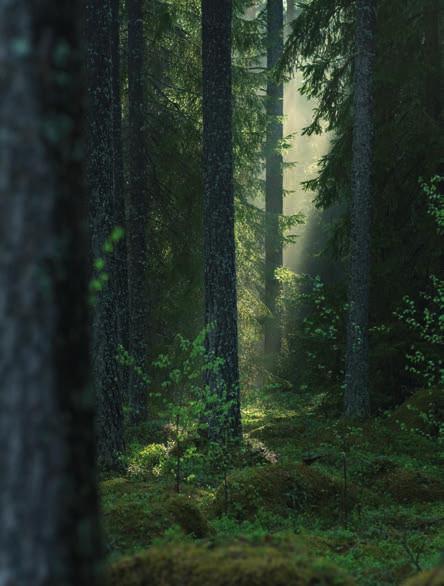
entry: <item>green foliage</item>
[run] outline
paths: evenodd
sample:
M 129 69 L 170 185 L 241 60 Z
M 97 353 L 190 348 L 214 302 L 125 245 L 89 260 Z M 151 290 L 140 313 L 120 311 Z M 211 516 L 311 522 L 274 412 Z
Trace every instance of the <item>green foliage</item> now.
M 429 3 L 416 0 L 381 0 L 378 4 L 377 41 L 374 88 L 375 154 L 373 163 L 372 248 L 370 323 L 373 333 L 384 324 L 388 330 L 382 335 L 371 336 L 372 407 L 383 409 L 402 401 L 408 390 L 424 384 L 416 371 L 430 371 L 429 361 L 434 360 L 415 340 L 416 334 L 394 319 L 393 314 L 400 306 L 404 297 L 415 300 L 415 309 L 422 315 L 424 300 L 416 301 L 418 291 L 429 291 L 430 275 L 439 275 L 442 247 L 439 236 L 433 228 L 433 221 L 440 218 L 439 204 L 440 179 L 436 177 L 426 188 L 433 193 L 431 201 L 418 192 L 418 176 L 433 177 L 442 166 L 443 136 L 440 119 L 432 105 L 439 99 L 440 57 L 438 47 L 432 48 L 438 22 L 426 16 Z M 306 189 L 313 192 L 317 206 L 323 210 L 336 210 L 339 216 L 332 224 L 332 235 L 326 247 L 326 260 L 334 258 L 346 265 L 348 260 L 349 242 L 353 111 L 353 72 L 355 32 L 355 3 L 350 0 L 312 0 L 300 2 L 300 14 L 293 23 L 280 68 L 281 75 L 287 75 L 295 69 L 303 73 L 302 93 L 313 100 L 315 105 L 312 120 L 303 132 L 309 135 L 330 131 L 330 150 L 321 160 L 317 176 L 305 183 Z M 340 298 L 345 288 L 345 279 L 340 275 L 331 282 Z M 404 371 L 404 356 L 411 353 L 411 364 L 415 371 Z M 342 359 L 334 370 L 339 379 Z M 420 353 L 410 350 L 413 340 Z M 295 368 L 300 368 L 306 363 L 298 361 Z
M 125 237 L 125 230 L 121 227 L 115 227 L 102 245 L 102 250 L 105 256 L 94 259 L 94 275 L 89 284 L 89 301 L 91 305 L 95 304 L 97 296 L 103 289 L 109 280 L 109 275 L 106 271 L 106 259 L 112 255 L 116 245 Z
M 230 415 L 232 403 L 227 397 L 222 379 L 215 392 L 207 383 L 207 376 L 210 372 L 217 377 L 223 363 L 222 359 L 209 355 L 204 344 L 209 329 L 203 329 L 193 341 L 177 334 L 168 353 L 162 354 L 153 362 L 153 371 L 157 370 L 156 382 L 151 382 L 144 369 L 135 364 L 134 358 L 120 346 L 118 350 L 118 360 L 125 366 L 132 368 L 146 385 L 151 399 L 160 402 L 167 425 L 169 436 L 167 444 L 150 444 L 144 447 L 137 444 L 131 449 L 133 453 L 128 462 L 128 474 L 137 478 L 143 478 L 147 473 L 174 477 L 176 491 L 180 493 L 182 482 L 201 482 L 212 475 L 223 476 L 231 465 L 231 447 L 230 429 Z M 209 438 L 209 424 L 220 431 L 220 438 Z
M 437 385 L 444 386 L 444 281 L 435 275 L 430 275 L 429 290 L 418 293 L 420 298 L 416 300 L 409 296 L 403 297 L 403 305 L 394 313 L 407 327 L 412 336 L 413 343 L 406 355 L 406 370 L 418 381 L 419 385 L 431 388 Z M 429 203 L 429 213 L 434 218 L 438 234 L 442 234 L 444 230 L 444 197 L 437 189 L 443 178 L 435 175 L 428 184 L 420 179 L 422 190 Z
M 286 269 L 281 269 L 278 275 L 281 285 L 281 293 L 280 306 L 286 328 L 282 366 L 283 376 L 291 381 L 294 387 L 302 391 L 309 389 L 312 394 L 314 390 L 333 390 L 336 395 L 332 401 L 340 401 L 340 386 L 342 382 L 344 342 L 344 306 L 339 292 L 327 287 L 319 276 L 297 275 Z
M 158 475 L 161 469 L 162 463 L 167 455 L 167 447 L 163 444 L 154 443 L 143 446 L 139 444 L 134 444 L 129 447 L 129 456 L 127 459 L 127 474 L 130 479 L 139 480 L 147 480 L 153 477 L 153 475 Z

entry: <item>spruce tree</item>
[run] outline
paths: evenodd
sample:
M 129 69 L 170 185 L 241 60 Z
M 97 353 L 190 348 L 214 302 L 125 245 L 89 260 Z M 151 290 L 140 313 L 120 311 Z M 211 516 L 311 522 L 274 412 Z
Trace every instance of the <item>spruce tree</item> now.
M 371 236 L 370 232 L 372 193 L 374 123 L 373 116 L 373 82 L 375 54 L 376 8 L 375 0 L 358 0 L 356 10 L 356 48 L 354 66 L 353 137 L 352 154 L 352 197 L 349 282 L 348 297 L 349 313 L 348 317 L 345 384 L 345 412 L 348 417 L 367 417 L 370 412 L 368 346 L 370 259 Z
M 148 354 L 149 301 L 147 295 L 147 238 L 146 234 L 148 217 L 148 150 L 145 114 L 144 69 L 146 46 L 145 48 L 143 12 L 144 4 L 143 0 L 129 0 L 127 4 L 128 16 L 128 122 L 129 126 L 128 143 L 128 175 L 127 224 L 129 303 L 129 352 L 138 367 L 146 369 Z M 147 416 L 147 388 L 134 369 L 130 372 L 129 395 L 130 417 L 133 423 L 142 422 Z
M 203 107 L 203 182 L 204 186 L 203 203 L 204 254 L 205 307 L 205 324 L 209 329 L 207 337 L 207 348 L 210 355 L 224 361 L 219 370 L 208 372 L 208 383 L 213 394 L 229 406 L 229 432 L 231 437 L 240 438 L 241 434 L 237 315 L 236 271 L 234 225 L 233 157 L 231 44 L 232 0 L 202 0 Z M 216 407 L 210 415 L 210 436 L 219 440 L 222 433 L 221 425 L 221 409 Z
M 115 311 L 120 296 L 119 275 L 121 266 L 114 250 L 108 252 L 103 248 L 121 219 L 117 215 L 115 158 L 114 153 L 114 118 L 112 33 L 111 0 L 88 0 L 86 7 L 87 61 L 88 83 L 88 185 L 90 193 L 90 223 L 93 263 L 100 263 L 98 272 L 107 274 L 108 279 L 96 293 L 93 317 L 93 340 L 92 347 L 93 369 L 98 411 L 98 441 L 100 462 L 107 467 L 118 467 L 119 456 L 123 449 L 123 422 L 122 393 L 119 387 L 119 368 L 116 360 L 117 348 L 121 340 L 119 333 L 119 313 Z
M 266 105 L 268 121 L 266 144 L 266 189 L 265 208 L 266 214 L 265 225 L 265 303 L 269 312 L 269 316 L 265 323 L 265 354 L 270 355 L 276 355 L 280 349 L 280 326 L 276 313 L 276 303 L 279 291 L 279 283 L 276 277 L 276 269 L 283 264 L 283 251 L 279 223 L 280 218 L 283 212 L 283 159 L 280 150 L 280 143 L 283 137 L 283 83 L 276 83 L 273 76 L 275 67 L 282 56 L 284 36 L 283 31 L 283 0 L 267 0 L 267 65 L 269 72 L 269 77 L 267 85 L 267 100 Z

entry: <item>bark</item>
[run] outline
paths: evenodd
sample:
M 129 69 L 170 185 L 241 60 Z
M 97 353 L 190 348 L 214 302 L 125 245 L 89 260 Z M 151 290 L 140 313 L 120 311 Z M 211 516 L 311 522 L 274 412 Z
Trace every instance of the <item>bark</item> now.
M 222 359 L 223 363 L 219 373 L 208 373 L 208 380 L 212 393 L 227 401 L 229 406 L 229 418 L 228 429 L 231 437 L 240 438 L 241 434 L 237 315 L 236 270 L 234 224 L 234 199 L 233 180 L 231 38 L 232 0 L 202 0 L 203 87 L 203 170 L 204 192 L 203 201 L 205 308 L 205 323 L 210 329 L 207 338 L 207 349 L 212 356 Z M 218 439 L 227 424 L 221 422 L 220 415 L 215 408 L 210 420 L 210 436 Z
M 94 398 L 89 385 L 89 351 L 87 303 L 87 271 L 86 204 L 82 172 L 84 95 L 79 40 L 78 4 L 67 0 L 58 1 L 0 0 L 0 261 L 0 442 L 0 586 L 75 586 L 96 583 L 96 562 L 98 551 L 97 506 L 94 437 Z
M 368 328 L 371 225 L 373 139 L 374 131 L 373 108 L 373 83 L 375 52 L 376 18 L 376 7 L 375 0 L 358 0 L 356 16 L 356 48 L 354 82 L 354 117 L 352 163 L 352 197 L 349 288 L 348 295 L 349 311 L 347 331 L 346 367 L 345 378 L 345 414 L 351 417 L 367 417 L 370 412 L 368 357 Z
M 267 87 L 267 113 L 268 121 L 266 144 L 266 220 L 265 243 L 265 303 L 271 315 L 265 323 L 265 354 L 272 355 L 279 353 L 281 344 L 281 336 L 279 320 L 276 314 L 276 303 L 279 292 L 279 283 L 275 276 L 276 269 L 282 265 L 283 261 L 282 239 L 280 234 L 279 219 L 283 212 L 283 158 L 279 149 L 283 134 L 282 118 L 283 114 L 283 83 L 276 84 L 270 75 Z M 267 32 L 268 36 L 267 65 L 270 73 L 281 57 L 283 50 L 283 0 L 268 0 L 267 7 Z
M 113 119 L 114 115 L 113 84 L 113 70 L 111 48 L 111 0 L 88 0 L 86 13 L 88 92 L 88 185 L 90 193 L 90 222 L 92 255 L 93 261 L 101 258 L 105 259 L 105 270 L 108 275 L 108 281 L 96 295 L 93 316 L 93 335 L 92 346 L 93 370 L 98 412 L 98 443 L 100 464 L 106 467 L 116 468 L 119 464 L 119 456 L 123 450 L 123 419 L 122 396 L 119 386 L 119 368 L 116 360 L 117 348 L 120 342 L 118 314 L 116 308 L 119 296 L 119 265 L 115 253 L 104 253 L 103 246 L 117 224 L 114 185 Z
M 147 367 L 148 349 L 149 304 L 147 294 L 147 239 L 146 235 L 148 216 L 148 149 L 145 123 L 144 92 L 144 58 L 145 48 L 143 24 L 143 0 L 129 0 L 127 4 L 128 12 L 128 85 L 129 117 L 129 178 L 127 224 L 129 301 L 129 353 L 139 367 Z M 132 368 L 130 375 L 129 398 L 131 422 L 136 423 L 143 421 L 147 414 L 147 388 Z
M 443 10 L 440 5 L 442 3 L 438 0 L 426 0 L 424 6 L 425 42 L 426 66 L 426 102 L 428 114 L 437 124 L 442 123 L 442 89 L 443 91 L 442 59 L 440 43 L 440 29 L 442 25 L 442 16 Z
M 126 222 L 123 155 L 122 134 L 121 80 L 120 53 L 120 0 L 111 0 L 111 49 L 112 71 L 113 131 L 113 193 L 116 224 L 124 228 L 126 237 L 116 245 L 115 256 L 118 271 L 116 276 L 117 292 L 116 306 L 118 321 L 119 340 L 124 348 L 128 348 L 128 323 L 129 319 L 128 310 L 128 282 L 127 259 Z M 128 381 L 128 369 L 122 366 L 119 370 L 119 385 L 123 399 L 127 393 Z
M 289 24 L 295 19 L 296 15 L 296 11 L 295 0 L 287 0 L 287 23 Z

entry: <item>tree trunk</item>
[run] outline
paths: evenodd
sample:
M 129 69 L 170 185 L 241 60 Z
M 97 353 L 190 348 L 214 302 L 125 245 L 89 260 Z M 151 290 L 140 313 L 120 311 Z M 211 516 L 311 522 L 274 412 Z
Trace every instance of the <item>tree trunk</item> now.
M 98 556 L 98 535 L 94 437 L 94 398 L 89 385 L 89 346 L 88 341 L 86 204 L 82 172 L 84 87 L 80 54 L 78 3 L 66 0 L 58 1 L 0 0 L 0 323 L 0 443 L 0 586 L 75 586 L 96 584 L 96 560 Z
M 437 124 L 442 123 L 442 92 L 443 88 L 442 73 L 442 59 L 440 43 L 440 28 L 443 9 L 441 8 L 439 0 L 426 0 L 424 4 L 425 46 L 426 61 L 425 65 L 427 73 L 426 76 L 426 102 L 428 114 Z
M 87 30 L 88 56 L 87 60 L 88 82 L 88 184 L 90 192 L 90 220 L 93 260 L 104 259 L 108 280 L 96 294 L 93 318 L 93 343 L 92 348 L 94 383 L 96 392 L 98 413 L 98 437 L 99 459 L 102 466 L 116 468 L 119 463 L 119 455 L 123 450 L 123 420 L 122 397 L 118 381 L 119 368 L 116 360 L 117 348 L 120 341 L 118 316 L 116 309 L 119 292 L 119 264 L 114 252 L 104 253 L 103 246 L 117 224 L 114 188 L 113 75 L 111 48 L 111 0 L 89 0 L 87 4 Z
M 369 301 L 370 251 L 371 236 L 370 232 L 372 189 L 372 171 L 374 126 L 373 115 L 373 83 L 375 51 L 376 19 L 376 9 L 375 0 L 358 0 L 356 16 L 356 48 L 354 80 L 354 116 L 352 166 L 352 196 L 349 287 L 348 295 L 349 311 L 348 320 L 345 383 L 345 414 L 351 417 L 368 417 L 370 410 L 368 356 L 368 323 Z
M 266 144 L 266 218 L 265 241 L 265 302 L 270 314 L 265 323 L 265 354 L 271 356 L 279 354 L 281 343 L 280 323 L 276 314 L 276 303 L 279 292 L 279 284 L 275 276 L 276 269 L 283 264 L 283 254 L 279 223 L 279 219 L 283 212 L 283 159 L 280 150 L 280 142 L 283 136 L 283 83 L 276 84 L 271 76 L 271 72 L 281 57 L 283 50 L 283 0 L 268 0 L 267 7 L 267 23 L 268 39 L 267 64 L 270 75 L 267 87 L 267 114 L 268 122 Z
M 129 293 L 129 351 L 137 366 L 147 368 L 148 349 L 149 301 L 147 297 L 147 239 L 146 235 L 148 216 L 148 151 L 145 121 L 144 94 L 144 54 L 146 49 L 144 40 L 143 19 L 143 0 L 128 0 L 128 84 L 129 116 L 129 181 L 127 221 L 128 271 Z M 130 374 L 129 397 L 131 422 L 137 423 L 145 420 L 147 412 L 147 395 L 148 389 L 133 368 Z
M 129 342 L 128 333 L 128 282 L 127 257 L 126 221 L 122 135 L 121 81 L 120 60 L 120 6 L 121 0 L 111 0 L 111 43 L 112 77 L 113 121 L 113 190 L 116 224 L 125 229 L 125 237 L 116 244 L 115 257 L 118 271 L 116 277 L 117 293 L 116 308 L 118 321 L 119 341 L 126 350 Z M 122 366 L 119 370 L 119 385 L 123 400 L 127 392 L 129 378 L 127 368 Z
M 234 226 L 235 213 L 234 208 L 232 137 L 231 27 L 232 15 L 232 0 L 202 0 L 203 90 L 203 168 L 204 193 L 203 200 L 205 307 L 205 323 L 210 329 L 207 336 L 207 349 L 211 355 L 223 360 L 220 372 L 208 372 L 208 382 L 212 393 L 229 404 L 229 424 L 221 423 L 220 409 L 214 408 L 210 418 L 210 437 L 219 438 L 228 427 L 230 436 L 241 438 L 240 393 L 239 382 L 235 243 Z
M 296 17 L 296 11 L 295 0 L 287 0 L 287 23 L 290 24 Z

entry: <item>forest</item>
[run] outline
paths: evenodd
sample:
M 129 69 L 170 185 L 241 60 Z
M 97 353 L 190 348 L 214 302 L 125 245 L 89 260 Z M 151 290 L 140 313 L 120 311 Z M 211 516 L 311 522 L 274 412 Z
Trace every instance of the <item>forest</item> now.
M 444 3 L 439 0 L 0 0 L 0 586 L 444 586 Z

